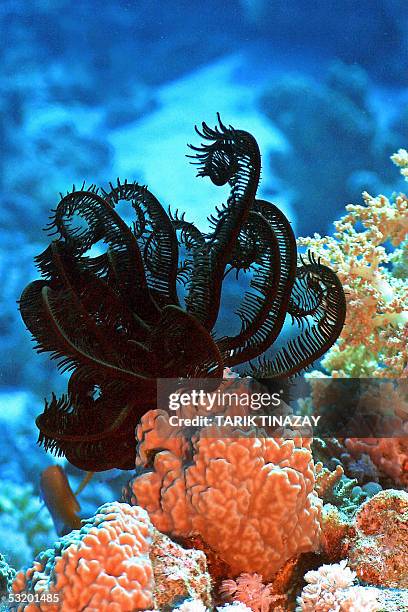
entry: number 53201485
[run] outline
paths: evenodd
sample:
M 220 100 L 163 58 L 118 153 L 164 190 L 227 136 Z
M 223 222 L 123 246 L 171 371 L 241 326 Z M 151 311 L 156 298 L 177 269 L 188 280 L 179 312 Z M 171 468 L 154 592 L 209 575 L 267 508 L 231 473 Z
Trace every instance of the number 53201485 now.
M 56 593 L 44 592 L 40 593 L 20 592 L 11 592 L 0 598 L 0 602 L 5 603 L 11 604 L 30 603 L 60 603 L 61 597 L 60 593 Z

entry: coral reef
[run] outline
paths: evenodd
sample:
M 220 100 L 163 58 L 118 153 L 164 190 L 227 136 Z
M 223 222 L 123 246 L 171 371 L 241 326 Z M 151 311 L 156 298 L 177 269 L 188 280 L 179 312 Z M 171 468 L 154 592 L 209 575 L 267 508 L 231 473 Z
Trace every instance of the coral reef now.
M 322 365 L 333 376 L 398 378 L 406 375 L 408 360 L 406 337 L 408 329 L 408 293 L 406 279 L 406 238 L 408 230 L 408 201 L 406 195 L 400 193 L 389 199 L 384 196 L 372 197 L 364 193 L 364 206 L 347 205 L 348 214 L 335 224 L 337 231 L 333 237 L 299 239 L 299 243 L 315 250 L 327 264 L 332 265 L 344 283 L 349 308 L 345 326 L 339 339 L 322 361 Z M 398 438 L 391 432 L 390 437 L 350 438 L 340 441 L 315 442 L 334 468 L 332 456 L 337 457 L 348 476 L 356 477 L 363 486 L 377 480 L 384 486 L 408 487 L 407 438 Z M 381 386 L 381 411 L 385 414 L 394 415 L 404 423 L 408 413 L 406 397 L 399 386 L 389 382 Z M 328 402 L 326 390 L 317 379 L 323 374 L 316 371 L 312 386 L 312 404 L 315 410 L 323 410 Z M 401 149 L 391 157 L 406 178 L 408 153 Z M 390 254 L 387 242 L 395 248 Z M 366 404 L 370 403 L 370 397 L 366 397 Z M 324 454 L 324 444 L 329 447 Z
M 379 482 L 382 487 L 407 487 L 408 481 L 408 437 L 397 437 L 405 431 L 408 414 L 408 400 L 406 378 L 397 381 L 383 380 L 380 385 L 370 384 L 359 393 L 357 413 L 363 415 L 365 410 L 377 420 L 371 437 L 337 439 L 329 438 L 325 440 L 315 439 L 314 444 L 315 456 L 319 458 L 332 470 L 339 464 L 348 477 L 356 478 L 363 489 L 375 489 L 374 483 Z M 323 378 L 321 373 L 315 372 L 312 381 L 312 393 L 309 402 L 323 415 L 329 406 L 334 406 L 334 416 L 339 422 L 336 406 L 342 405 L 342 413 L 346 413 L 345 396 L 337 389 L 332 393 L 333 385 Z M 356 404 L 352 396 L 346 405 L 356 412 Z M 347 433 L 347 426 L 338 430 Z
M 13 592 L 18 593 L 23 591 L 41 594 L 56 594 L 66 610 L 76 610 L 87 607 L 103 611 L 110 609 L 120 611 L 139 609 L 146 609 L 153 606 L 154 577 L 149 555 L 152 533 L 151 524 L 147 515 L 143 510 L 123 505 L 107 503 L 99 509 L 95 516 L 88 520 L 80 530 L 76 530 L 58 540 L 53 549 L 49 549 L 39 555 L 29 569 L 18 573 L 13 584 Z M 59 610 L 59 604 L 51 604 L 44 601 L 33 609 Z
M 390 438 L 351 438 L 345 440 L 346 447 L 352 455 L 359 457 L 363 455 L 369 456 L 371 460 L 378 468 L 381 472 L 391 478 L 392 482 L 399 486 L 408 488 L 408 437 L 402 438 L 388 437 Z
M 348 550 L 350 543 L 350 539 L 355 535 L 354 522 L 351 516 L 345 513 L 335 506 L 331 504 L 325 504 L 322 509 L 321 530 L 321 554 L 326 561 L 333 562 L 337 562 L 347 557 Z
M 357 486 L 357 480 L 351 479 L 344 476 L 344 469 L 339 464 L 333 472 L 323 466 L 320 462 L 315 465 L 316 479 L 315 490 L 324 503 L 328 503 L 337 507 L 346 514 L 353 516 L 362 503 L 370 495 Z
M 348 555 L 350 567 L 354 568 L 359 579 L 369 584 L 408 589 L 408 493 L 390 489 L 379 493 L 362 505 L 357 513 L 355 521 L 356 537 L 352 540 Z
M 3 555 L 0 552 L 0 610 L 1 608 L 2 601 L 7 595 L 7 594 L 11 589 L 12 583 L 15 577 L 16 572 L 6 561 Z
M 370 483 L 378 483 L 380 478 L 377 466 L 373 462 L 367 453 L 359 454 L 355 459 L 346 447 L 344 439 L 330 438 L 321 439 L 315 436 L 312 447 L 314 457 L 316 461 L 320 461 L 327 467 L 332 470 L 341 465 L 345 475 L 351 479 L 355 479 L 359 485 L 365 486 Z M 312 406 L 311 398 L 307 398 L 309 399 Z
M 146 512 L 140 508 L 117 503 L 107 503 L 100 507 L 95 515 L 86 521 L 82 527 L 61 538 L 54 544 L 54 548 L 41 553 L 30 568 L 18 573 L 12 587 L 15 594 L 22 592 L 35 593 L 39 596 L 38 605 L 30 604 L 30 610 L 59 610 L 61 604 L 64 610 L 93 609 L 100 611 L 115 610 L 122 612 L 134 610 L 158 609 L 162 611 L 173 609 L 183 600 L 198 599 L 210 607 L 210 579 L 206 571 L 205 556 L 199 551 L 185 550 L 157 532 L 152 525 Z M 46 600 L 53 595 L 57 600 Z
M 201 600 L 187 600 L 180 605 L 173 609 L 183 612 L 209 612 L 209 609 L 203 604 Z M 220 607 L 216 608 L 217 612 L 251 612 L 251 608 L 247 607 L 244 603 L 235 602 L 232 604 L 226 604 Z
M 187 600 L 180 605 L 176 609 L 182 612 L 207 612 L 207 609 L 201 600 L 191 599 Z
M 408 612 L 408 591 L 404 589 L 390 589 L 356 585 L 355 582 L 356 574 L 347 567 L 347 561 L 343 560 L 336 564 L 322 566 L 316 571 L 310 571 L 305 576 L 307 583 L 298 599 L 297 612 L 360 612 L 364 610 L 368 612 Z
M 408 180 L 408 150 L 401 148 L 391 156 L 391 159 L 396 166 L 400 168 L 400 172 L 407 182 Z
M 255 574 L 242 573 L 236 580 L 229 579 L 222 582 L 220 589 L 220 595 L 224 598 L 237 603 L 245 604 L 248 608 L 254 612 L 268 612 L 271 608 L 278 612 L 283 611 L 286 601 L 286 597 L 272 592 L 273 584 L 264 585 L 262 581 L 262 576 Z
M 406 93 L 397 91 L 395 77 L 405 79 L 408 14 L 402 0 L 371 2 L 369 18 L 364 3 L 346 2 L 339 12 L 331 0 L 311 9 L 304 0 L 207 1 L 198 11 L 188 0 L 169 4 L 154 0 L 106 2 L 100 12 L 90 0 L 71 6 L 67 0 L 5 0 L 1 5 L 0 129 L 1 273 L 0 331 L 3 358 L 0 430 L 0 579 L 0 600 L 14 582 L 14 593 L 61 596 L 62 603 L 15 604 L 12 609 L 119 610 L 202 612 L 289 612 L 297 595 L 300 610 L 408 611 L 407 493 L 408 481 L 408 446 L 405 438 L 287 439 L 236 430 L 229 434 L 185 428 L 166 438 L 160 424 L 162 410 L 147 412 L 133 435 L 142 414 L 156 404 L 155 383 L 157 376 L 221 376 L 223 366 L 240 367 L 240 373 L 278 378 L 296 374 L 326 353 L 322 366 L 335 377 L 408 377 L 408 296 L 407 196 L 364 196 L 364 206 L 349 206 L 333 237 L 301 239 L 309 254 L 298 258 L 291 225 L 278 208 L 256 197 L 280 189 L 278 201 L 303 208 L 298 223 L 323 232 L 337 206 L 354 197 L 362 182 L 371 194 L 395 187 L 392 169 L 379 174 L 384 160 L 408 135 L 400 109 Z M 202 124 L 203 146 L 194 151 L 200 176 L 206 176 L 228 198 L 202 232 L 178 213 L 166 212 L 147 189 L 134 183 L 119 183 L 106 191 L 84 187 L 62 196 L 54 215 L 56 238 L 36 261 L 42 277 L 23 296 L 22 311 L 41 348 L 57 358 L 70 377 L 67 394 L 57 401 L 67 382 L 47 356 L 32 359 L 15 304 L 23 286 L 37 276 L 31 259 L 49 244 L 39 237 L 39 227 L 56 192 L 86 178 L 100 185 L 106 176 L 133 175 L 154 184 L 163 202 L 185 206 L 199 214 L 205 207 L 173 162 L 190 113 L 211 113 L 215 97 L 244 132 L 220 124 L 213 130 Z M 63 455 L 50 472 L 67 474 L 75 491 L 84 476 L 80 468 L 101 470 L 80 498 L 85 525 L 58 540 L 47 512 L 38 499 L 37 482 L 50 460 L 43 447 Z M 92 514 L 100 502 L 117 498 L 110 483 L 129 477 L 107 467 L 134 468 L 136 452 L 136 471 L 126 494 L 133 507 L 113 501 Z M 385 385 L 384 411 L 405 418 L 408 406 L 392 385 Z M 272 159 L 277 176 L 269 183 L 269 166 L 257 192 L 260 166 L 255 130 L 266 158 L 279 147 L 285 153 Z M 230 50 L 239 51 L 240 60 L 228 57 L 171 85 L 170 80 Z M 32 427 L 39 403 L 51 388 L 56 392 L 38 421 L 42 446 L 36 447 Z M 402 148 L 391 158 L 408 181 L 408 152 Z M 323 411 L 326 398 L 316 382 L 308 406 Z M 262 98 L 271 125 L 256 106 L 260 90 L 273 79 L 274 89 Z M 275 81 L 300 60 L 303 76 Z M 330 349 L 342 327 L 346 307 L 341 282 L 346 285 L 349 313 L 340 340 Z M 47 504 L 64 500 L 51 480 Z M 373 72 L 392 82 L 392 90 L 372 81 Z M 334 56 L 342 58 L 324 77 L 323 71 Z M 290 319 L 297 325 L 297 340 L 290 341 Z M 218 600 L 220 582 L 228 601 Z M 357 63 L 370 68 L 370 80 Z M 20 569 L 35 557 L 30 569 Z
M 319 547 L 319 529 L 320 503 L 314 491 L 314 468 L 309 439 L 266 438 L 264 432 L 258 437 L 248 437 L 238 428 L 231 431 L 232 438 L 224 431 L 222 437 L 216 427 L 203 427 L 191 440 L 189 430 L 180 430 L 177 435 L 168 436 L 168 430 L 159 428 L 167 413 L 157 409 L 144 415 L 137 429 L 137 474 L 130 484 L 130 502 L 145 507 L 153 523 L 159 530 L 177 537 L 187 538 L 196 532 L 230 567 L 231 573 L 258 572 L 266 579 L 270 579 L 290 557 Z
M 217 608 L 217 612 L 251 612 L 251 608 L 250 608 L 244 604 L 239 602 L 235 602 L 231 604 L 225 604 L 224 606 L 218 607 Z
M 401 192 L 390 199 L 382 195 L 375 197 L 363 192 L 364 205 L 346 205 L 347 214 L 334 224 L 336 231 L 333 237 L 316 235 L 312 238 L 300 238 L 297 244 L 310 248 L 320 256 L 325 264 L 333 267 L 343 283 L 349 307 L 345 325 L 338 341 L 322 360 L 322 365 L 335 377 L 400 377 L 407 365 L 406 337 L 408 321 L 408 288 L 399 268 L 398 276 L 393 276 L 393 269 L 399 257 L 395 252 L 392 258 L 387 252 L 387 241 L 396 248 L 405 242 L 408 231 L 408 197 Z M 404 155 L 400 152 L 398 158 L 403 164 Z
M 380 612 L 381 606 L 378 597 L 381 592 L 377 589 L 366 588 L 354 585 L 355 574 L 347 565 L 347 561 L 332 565 L 323 565 L 316 571 L 310 571 L 305 576 L 307 583 L 298 599 L 297 611 L 302 612 L 327 612 L 331 611 L 346 612 L 356 612 L 363 610 L 370 612 Z
M 52 216 L 49 228 L 58 236 L 35 260 L 43 279 L 31 282 L 20 297 L 21 316 L 36 342 L 38 352 L 49 352 L 63 372 L 70 372 L 67 394 L 58 399 L 54 394 L 37 421 L 40 444 L 58 455 L 63 455 L 74 465 L 88 471 L 101 471 L 116 467 L 130 470 L 134 462 L 133 431 L 141 415 L 155 404 L 157 378 L 192 377 L 221 377 L 224 367 L 250 362 L 250 373 L 256 377 L 283 378 L 299 373 L 324 354 L 340 335 L 345 317 L 345 296 L 338 277 L 311 255 L 297 264 L 296 245 L 290 223 L 277 207 L 256 197 L 261 171 L 260 148 L 251 133 L 225 126 L 218 115 L 219 125 L 212 129 L 204 123 L 198 133 L 206 142 L 199 147 L 191 146 L 193 162 L 198 166 L 198 176 L 208 176 L 216 186 L 228 185 L 231 191 L 227 201 L 209 218 L 213 229 L 205 235 L 178 213 L 168 214 L 151 192 L 136 183 L 119 183 L 107 193 L 94 187 L 75 189 L 62 198 Z M 242 327 L 237 334 L 216 339 L 213 329 L 218 318 L 224 275 L 251 271 L 253 276 L 236 313 Z M 269 360 L 263 355 L 277 340 L 288 312 L 299 328 L 297 336 L 287 341 Z M 129 202 L 137 219 L 130 228 L 114 208 L 122 201 Z M 177 291 L 178 282 L 185 286 L 184 308 Z M 262 357 L 257 366 L 250 361 Z
M 187 606 L 190 600 L 197 601 L 203 608 L 211 608 L 211 579 L 208 572 L 205 554 L 201 550 L 190 549 L 186 550 L 161 533 L 153 529 L 153 541 L 149 553 L 153 568 L 155 584 L 154 596 L 155 606 L 159 611 L 171 610 L 178 607 L 179 602 L 187 601 L 180 606 Z

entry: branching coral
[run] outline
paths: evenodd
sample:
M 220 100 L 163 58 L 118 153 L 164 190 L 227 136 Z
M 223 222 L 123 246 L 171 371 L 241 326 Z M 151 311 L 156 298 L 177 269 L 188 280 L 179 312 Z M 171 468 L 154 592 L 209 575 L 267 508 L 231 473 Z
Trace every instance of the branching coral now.
M 265 432 L 249 436 L 237 427 L 221 433 L 218 427 L 204 427 L 192 437 L 188 427 L 170 435 L 168 428 L 162 426 L 167 417 L 166 411 L 156 410 L 145 414 L 138 428 L 137 474 L 131 483 L 131 503 L 142 505 L 148 511 L 152 521 L 160 531 L 184 538 L 197 534 L 229 565 L 232 575 L 242 572 L 258 572 L 269 580 L 288 559 L 303 552 L 317 549 L 319 544 L 320 527 L 320 503 L 314 490 L 314 468 L 309 439 L 266 438 Z M 187 415 L 187 408 L 179 416 Z
M 392 161 L 399 167 L 402 175 L 408 182 L 408 150 L 401 148 L 396 153 L 391 156 Z
M 368 455 L 373 462 L 378 468 L 382 474 L 388 476 L 395 485 L 404 487 L 408 487 L 408 437 L 400 438 L 391 437 L 387 438 L 350 438 L 345 440 L 345 443 L 350 452 L 355 456 Z
M 364 587 L 353 586 L 355 575 L 347 566 L 347 561 L 332 565 L 323 565 L 316 571 L 310 571 L 305 576 L 307 584 L 298 600 L 298 612 L 327 612 L 331 610 L 341 612 L 357 612 L 364 609 L 368 612 L 378 612 L 381 608 L 377 598 L 378 592 Z
M 262 580 L 262 575 L 243 573 L 235 580 L 230 579 L 224 580 L 220 588 L 220 594 L 225 598 L 234 602 L 245 604 L 253 612 L 268 612 L 272 609 L 278 612 L 284 609 L 281 604 L 285 604 L 286 598 L 284 595 L 276 594 L 272 593 L 273 584 L 265 585 Z
M 295 375 L 324 354 L 337 339 L 345 319 L 345 295 L 336 275 L 311 255 L 297 267 L 296 244 L 289 221 L 275 205 L 256 198 L 261 168 L 260 152 L 255 138 L 247 132 L 224 126 L 219 117 L 219 126 L 212 130 L 204 123 L 199 133 L 205 144 L 193 148 L 193 163 L 198 165 L 198 176 L 208 176 L 216 186 L 230 185 L 229 199 L 210 217 L 211 231 L 205 235 L 182 215 L 167 213 L 151 192 L 136 183 L 119 183 L 108 191 L 83 187 L 62 197 L 55 211 L 49 228 L 58 236 L 36 260 L 43 279 L 32 282 L 23 292 L 20 306 L 22 317 L 37 343 L 38 352 L 49 352 L 62 370 L 71 372 L 67 394 L 58 400 L 54 395 L 37 421 L 42 445 L 85 470 L 100 471 L 115 467 L 130 469 L 134 462 L 133 431 L 141 415 L 155 404 L 156 378 L 222 376 L 223 367 L 247 362 L 263 355 L 275 342 L 289 313 L 300 328 L 298 336 L 288 342 L 271 358 L 251 367 L 252 375 L 278 378 Z M 253 276 L 236 313 L 241 324 L 237 334 L 216 339 L 213 329 L 219 313 L 223 281 L 228 272 L 251 272 Z M 130 202 L 136 220 L 130 228 L 116 211 L 119 201 Z M 184 284 L 184 304 L 176 290 Z
M 379 479 L 379 474 L 378 469 L 371 459 L 368 454 L 361 454 L 356 458 L 347 450 L 344 439 L 332 438 L 321 438 L 315 437 L 312 446 L 315 461 L 321 461 L 324 465 L 330 469 L 335 469 L 338 465 L 342 466 L 345 475 L 349 478 L 356 479 L 359 485 L 365 485 L 368 483 L 378 483 Z M 312 398 L 307 398 L 308 403 L 313 406 Z
M 363 195 L 364 205 L 347 205 L 347 214 L 335 223 L 336 232 L 333 237 L 322 237 L 317 234 L 312 238 L 300 238 L 297 244 L 313 249 L 322 259 L 325 264 L 333 267 L 343 282 L 349 307 L 344 328 L 338 341 L 321 362 L 332 376 L 361 376 L 396 377 L 401 376 L 408 363 L 408 356 L 406 347 L 408 318 L 408 287 L 405 279 L 393 275 L 393 270 L 403 253 L 397 256 L 388 254 L 386 248 L 388 241 L 395 247 L 404 244 L 408 231 L 408 199 L 406 195 L 399 194 L 390 199 L 382 195 L 373 198 L 366 191 Z M 400 152 L 395 158 L 402 166 L 405 162 L 405 154 Z
M 354 515 L 361 503 L 367 499 L 368 495 L 364 493 L 357 485 L 357 481 L 344 476 L 344 470 L 339 464 L 333 472 L 328 469 L 323 467 L 322 463 L 316 463 L 316 484 L 315 489 L 324 503 L 329 503 L 337 507 L 347 514 Z
M 315 441 L 316 453 L 328 460 L 328 452 L 344 465 L 345 470 L 351 476 L 355 475 L 364 481 L 380 481 L 383 486 L 407 487 L 408 481 L 408 439 L 405 433 L 408 420 L 408 382 L 406 378 L 395 380 L 381 380 L 380 384 L 359 385 L 358 399 L 354 399 L 353 394 L 342 395 L 336 385 L 321 377 L 321 373 L 316 372 L 312 381 L 312 392 L 310 402 L 314 409 L 324 415 L 328 406 L 335 406 L 334 415 L 336 417 L 337 406 L 342 406 L 343 415 L 349 408 L 357 417 L 356 424 L 360 423 L 364 427 L 364 415 L 367 414 L 375 425 L 371 431 L 366 429 L 363 438 L 347 438 L 341 441 L 334 439 Z M 352 430 L 357 431 L 354 424 Z

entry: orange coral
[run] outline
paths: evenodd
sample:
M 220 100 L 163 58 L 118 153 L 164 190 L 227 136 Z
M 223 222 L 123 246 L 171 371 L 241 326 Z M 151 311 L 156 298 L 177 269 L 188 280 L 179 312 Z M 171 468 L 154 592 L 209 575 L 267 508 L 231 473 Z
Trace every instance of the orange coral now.
M 356 536 L 352 542 L 349 551 L 349 563 L 361 580 L 376 585 L 407 589 L 408 585 L 408 493 L 391 489 L 380 492 L 362 505 L 357 514 L 355 522 Z
M 375 465 L 380 469 L 382 473 L 392 478 L 395 483 L 399 485 L 408 486 L 408 438 L 350 438 L 345 440 L 346 448 L 355 456 L 359 456 L 364 453 L 369 456 Z
M 136 610 L 143 610 L 153 607 L 153 592 L 154 586 L 153 571 L 149 556 L 149 550 L 153 529 L 146 512 L 140 508 L 133 508 L 126 504 L 106 504 L 101 507 L 96 515 L 81 528 L 57 542 L 51 569 L 46 551 L 28 570 L 19 572 L 13 584 L 13 594 L 31 591 L 39 595 L 53 594 L 60 599 L 60 603 L 51 604 L 46 602 L 19 606 L 16 610 L 57 612 L 62 609 L 66 612 L 76 612 L 83 609 L 93 612 L 122 612 Z
M 81 609 L 90 612 L 121 612 L 152 609 L 173 609 L 176 602 L 190 599 L 199 602 L 204 610 L 211 605 L 211 580 L 207 571 L 205 554 L 200 551 L 184 549 L 156 530 L 144 509 L 114 502 L 103 505 L 92 518 L 88 520 L 80 530 L 75 530 L 55 543 L 54 548 L 40 554 L 29 569 L 18 574 L 13 584 L 13 594 L 27 593 L 38 598 L 38 603 L 21 604 L 12 609 L 29 612 L 55 611 L 76 612 Z
M 354 535 L 354 530 L 351 519 L 348 517 L 336 507 L 330 504 L 324 504 L 322 514 L 322 535 L 321 539 L 322 545 L 322 552 L 325 558 L 331 562 L 340 560 L 347 556 L 350 538 Z
M 231 437 L 226 437 L 215 427 L 204 428 L 190 440 L 187 431 L 179 430 L 178 435 L 168 436 L 165 429 L 160 429 L 167 417 L 163 410 L 155 410 L 145 415 L 138 429 L 137 465 L 145 467 L 145 472 L 135 477 L 132 483 L 132 503 L 139 504 L 146 508 L 154 525 L 161 531 L 185 538 L 197 533 L 229 566 L 232 574 L 244 572 L 259 572 L 267 579 L 271 578 L 288 559 L 303 552 L 315 550 L 319 547 L 321 503 L 314 490 L 314 465 L 310 447 L 311 439 L 298 439 L 268 438 L 264 434 L 248 436 L 237 428 L 231 431 Z

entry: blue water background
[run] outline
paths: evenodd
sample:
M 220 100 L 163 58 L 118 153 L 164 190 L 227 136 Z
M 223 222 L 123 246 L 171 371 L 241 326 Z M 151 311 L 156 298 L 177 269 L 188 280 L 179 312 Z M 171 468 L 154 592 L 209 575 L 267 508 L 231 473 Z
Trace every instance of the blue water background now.
M 290 219 L 297 235 L 332 232 L 332 224 L 349 201 L 359 201 L 361 191 L 399 190 L 403 187 L 387 158 L 399 147 L 408 146 L 408 12 L 402 0 L 335 1 L 294 0 L 118 1 L 4 1 L 0 3 L 1 89 L 0 150 L 0 272 L 1 276 L 0 341 L 1 350 L 0 403 L 0 515 L 10 517 L 0 521 L 0 552 L 6 552 L 17 566 L 29 561 L 33 548 L 30 540 L 10 537 L 10 525 L 35 519 L 20 508 L 38 504 L 38 513 L 47 513 L 38 502 L 39 471 L 55 460 L 37 447 L 34 417 L 42 411 L 43 398 L 64 391 L 66 382 L 46 356 L 37 356 L 19 316 L 16 302 L 25 284 L 37 276 L 32 259 L 48 243 L 44 228 L 60 194 L 85 181 L 103 186 L 119 177 L 145 183 L 164 205 L 187 211 L 187 218 L 206 230 L 206 217 L 228 192 L 196 177 L 185 156 L 188 142 L 199 143 L 192 127 L 204 120 L 214 126 L 217 110 L 225 123 L 254 133 L 262 150 L 263 168 L 259 195 L 280 205 Z M 127 477 L 115 473 L 98 476 L 81 497 L 84 514 L 117 494 Z M 221 327 L 228 325 L 225 316 L 242 292 L 242 283 L 227 286 Z M 22 503 L 2 504 L 2 482 L 8 482 Z M 77 485 L 82 474 L 70 468 L 72 485 Z M 51 528 L 44 527 L 44 542 L 56 537 Z

